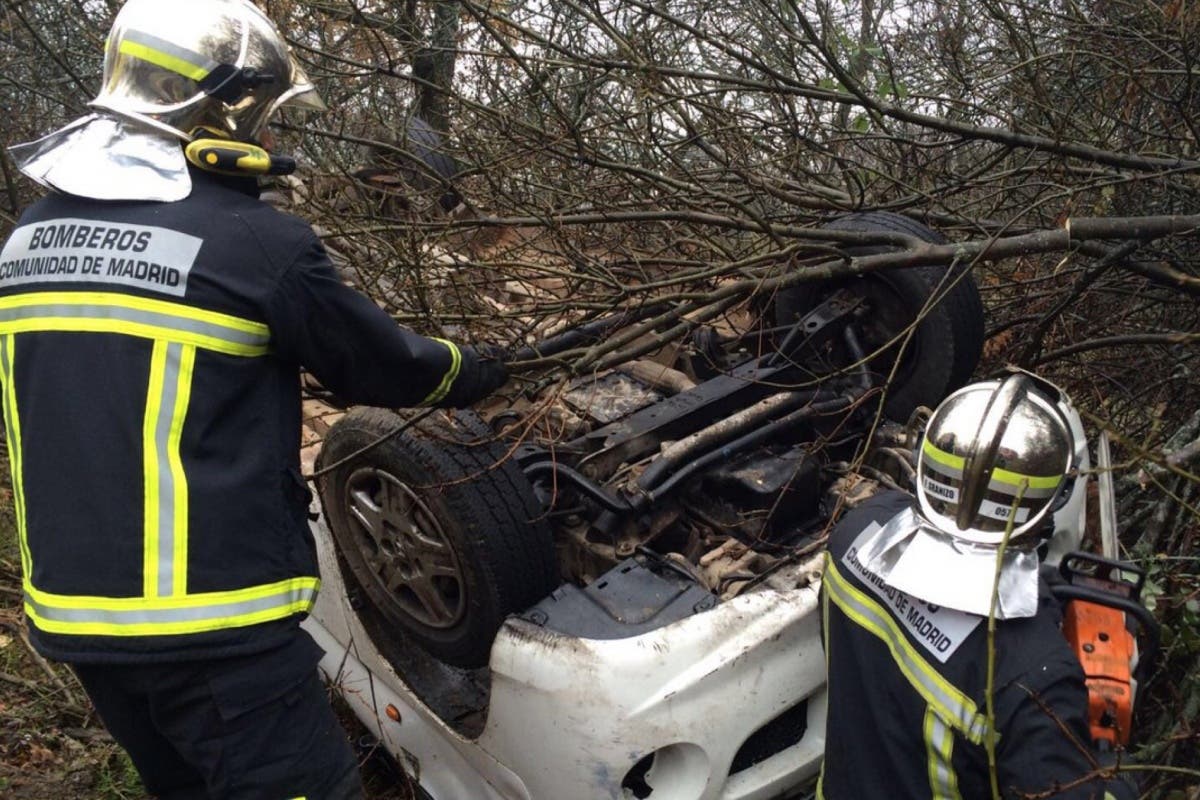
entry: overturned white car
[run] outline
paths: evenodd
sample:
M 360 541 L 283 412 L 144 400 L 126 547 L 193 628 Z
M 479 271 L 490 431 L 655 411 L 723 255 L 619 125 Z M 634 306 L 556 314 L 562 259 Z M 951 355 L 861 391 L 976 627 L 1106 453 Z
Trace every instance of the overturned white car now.
M 804 795 L 817 773 L 824 744 L 824 664 L 817 607 L 822 545 L 831 520 L 884 485 L 907 485 L 918 428 L 912 417 L 970 379 L 983 338 L 982 305 L 969 275 L 921 266 L 819 287 L 797 286 L 757 306 L 740 329 L 701 329 L 669 359 L 637 361 L 582 378 L 510 411 L 403 416 L 377 409 L 351 409 L 328 429 L 316 465 L 323 512 L 314 525 L 325 583 L 308 628 L 327 653 L 321 667 L 367 725 L 434 800 L 642 798 L 661 800 L 780 798 Z M 839 218 L 829 226 L 851 231 L 889 231 L 938 242 L 937 234 L 903 217 L 876 213 Z M 631 319 L 622 314 L 573 329 L 534 348 L 539 356 L 604 337 Z

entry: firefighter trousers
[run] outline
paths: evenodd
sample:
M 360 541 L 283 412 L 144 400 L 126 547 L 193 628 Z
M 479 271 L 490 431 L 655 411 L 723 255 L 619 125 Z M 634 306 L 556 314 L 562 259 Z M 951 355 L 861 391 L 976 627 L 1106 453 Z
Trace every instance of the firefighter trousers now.
M 355 755 L 331 707 L 316 666 L 320 651 L 305 632 L 297 630 L 294 640 L 268 652 L 230 658 L 167 664 L 71 664 L 111 735 L 130 755 L 149 793 L 163 800 L 360 800 L 363 796 Z

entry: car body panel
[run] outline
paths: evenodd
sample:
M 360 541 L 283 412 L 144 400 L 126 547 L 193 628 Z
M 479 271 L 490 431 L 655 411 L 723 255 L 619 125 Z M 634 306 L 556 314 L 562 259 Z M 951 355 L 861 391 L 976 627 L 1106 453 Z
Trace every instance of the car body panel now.
M 412 777 L 436 800 L 467 798 L 482 800 L 531 800 L 521 780 L 473 742 L 456 733 L 413 693 L 373 645 L 351 607 L 335 556 L 332 537 L 321 521 L 312 524 L 321 565 L 322 585 L 315 607 L 303 626 L 325 652 L 319 667 L 334 690 L 340 694 L 368 730 Z M 399 712 L 399 723 L 390 718 L 386 711 L 390 704 Z
M 313 524 L 325 581 L 313 615 L 305 624 L 326 652 L 321 668 L 367 726 L 434 800 L 488 799 L 635 798 L 621 783 L 631 768 L 649 754 L 661 751 L 644 778 L 654 800 L 765 800 L 799 794 L 817 772 L 824 745 L 824 660 L 820 640 L 816 584 L 788 591 L 765 589 L 740 595 L 703 612 L 642 635 L 616 640 L 592 640 L 556 633 L 519 618 L 509 618 L 499 632 L 491 653 L 491 695 L 486 724 L 477 739 L 466 738 L 446 724 L 416 695 L 376 649 L 351 608 L 333 551 L 332 537 L 320 521 Z M 730 766 L 748 736 L 805 698 L 806 729 L 797 742 L 729 776 Z M 384 712 L 389 703 L 399 711 L 399 724 Z

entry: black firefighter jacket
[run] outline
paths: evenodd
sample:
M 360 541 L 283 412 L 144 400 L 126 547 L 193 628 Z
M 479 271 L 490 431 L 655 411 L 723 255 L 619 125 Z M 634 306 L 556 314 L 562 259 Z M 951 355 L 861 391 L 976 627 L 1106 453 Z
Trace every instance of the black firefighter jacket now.
M 968 800 L 992 797 L 986 748 L 987 619 L 927 603 L 888 586 L 856 558 L 860 541 L 912 502 L 901 492 L 882 493 L 845 516 L 830 537 L 821 594 L 829 690 L 826 749 L 818 795 L 826 800 L 885 798 L 900 800 Z M 1088 778 L 1097 770 L 1086 721 L 1087 700 L 1083 672 L 1060 631 L 1061 613 L 1055 600 L 1043 590 L 1039 613 L 1033 618 L 998 621 L 995 635 L 994 700 L 998 788 L 1006 800 L 1032 796 L 1071 800 L 1134 800 L 1132 787 L 1119 780 L 1106 783 Z
M 472 396 L 478 366 L 472 350 L 405 331 L 363 295 L 343 285 L 310 226 L 259 201 L 253 180 L 221 178 L 194 170 L 191 196 L 177 202 L 105 202 L 53 193 L 26 210 L 0 255 L 0 378 L 23 568 L 25 602 L 33 643 L 48 658 L 80 662 L 158 661 L 242 654 L 268 649 L 289 635 L 313 602 L 320 582 L 306 515 L 309 495 L 299 473 L 300 365 L 346 401 L 383 406 L 444 405 Z

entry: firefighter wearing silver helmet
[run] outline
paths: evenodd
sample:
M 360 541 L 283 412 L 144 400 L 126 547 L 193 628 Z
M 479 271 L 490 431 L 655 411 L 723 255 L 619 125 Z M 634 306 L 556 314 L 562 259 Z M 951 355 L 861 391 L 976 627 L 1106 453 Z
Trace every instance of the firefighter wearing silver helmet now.
M 1071 432 L 1064 411 L 1035 389 L 1031 379 L 1021 374 L 1007 380 L 984 382 L 959 391 L 942 403 L 926 428 L 918 463 L 918 495 L 922 514 L 948 534 L 979 544 L 998 544 L 1007 535 L 1010 543 L 1019 543 L 1040 525 L 1050 510 L 1052 502 L 1075 467 Z
M 198 130 L 235 140 L 256 140 L 269 118 L 285 104 L 323 111 L 324 105 L 304 71 L 273 24 L 256 6 L 237 0 L 192 0 L 186 3 L 165 3 L 160 0 L 130 0 L 117 16 L 106 44 L 102 89 L 90 105 L 148 125 L 189 141 Z
M 1083 485 L 1074 478 L 1088 463 L 1081 422 L 1063 392 L 1030 374 L 1018 373 L 1002 379 L 971 384 L 946 398 L 931 415 L 918 455 L 916 500 L 901 492 L 881 493 L 844 516 L 830 536 L 821 593 L 828 672 L 826 747 L 818 796 L 827 800 L 873 797 L 913 799 L 993 797 L 987 742 L 994 741 L 996 779 L 1003 799 L 1048 795 L 1069 800 L 1135 798 L 1133 786 L 1097 767 L 1112 755 L 1088 752 L 1087 692 L 1083 672 L 1060 631 L 1061 611 L 1039 575 L 1039 556 L 1056 537 L 1078 543 Z M 988 614 L 997 618 L 992 662 L 994 715 L 987 714 Z
M 917 507 L 866 543 L 861 557 L 871 570 L 896 587 L 911 592 L 939 605 L 1002 619 L 1035 615 L 1037 607 L 1038 547 L 1058 531 L 1063 538 L 1078 540 L 1080 518 L 1054 513 L 1064 507 L 1074 511 L 1082 498 L 1082 485 L 1073 479 L 1089 463 L 1078 415 L 1063 394 L 1046 382 L 1021 372 L 1001 380 L 985 381 L 962 388 L 945 399 L 931 415 L 917 457 Z M 1003 542 L 1002 567 L 994 612 L 992 587 L 997 555 Z M 930 570 L 945 574 L 938 581 L 928 580 Z
M 348 402 L 386 406 L 466 406 L 505 383 L 505 366 L 466 347 L 402 329 L 372 301 L 344 285 L 310 226 L 259 201 L 256 175 L 287 165 L 256 147 L 271 116 L 284 104 L 320 105 L 312 86 L 272 23 L 249 0 L 130 0 L 119 12 L 107 41 L 103 84 L 90 114 L 37 141 L 11 149 L 19 169 L 51 191 L 24 212 L 0 252 L 0 377 L 20 536 L 25 611 L 32 643 L 43 656 L 72 665 L 113 737 L 128 750 L 149 792 L 161 798 L 360 798 L 356 761 L 317 677 L 320 649 L 298 625 L 312 607 L 320 583 L 308 517 L 310 496 L 299 467 L 300 367 Z
M 90 105 L 96 111 L 39 140 L 10 149 L 25 174 L 47 187 L 72 194 L 107 200 L 177 200 L 186 197 L 192 186 L 185 151 L 179 144 L 210 137 L 232 143 L 255 143 L 262 136 L 267 122 L 283 105 L 318 111 L 326 107 L 273 23 L 248 0 L 129 0 L 119 12 L 107 38 L 101 89 Z M 291 159 L 275 158 L 274 170 L 266 152 L 252 151 L 256 159 L 242 159 L 243 164 L 262 161 L 260 172 L 285 172 Z

